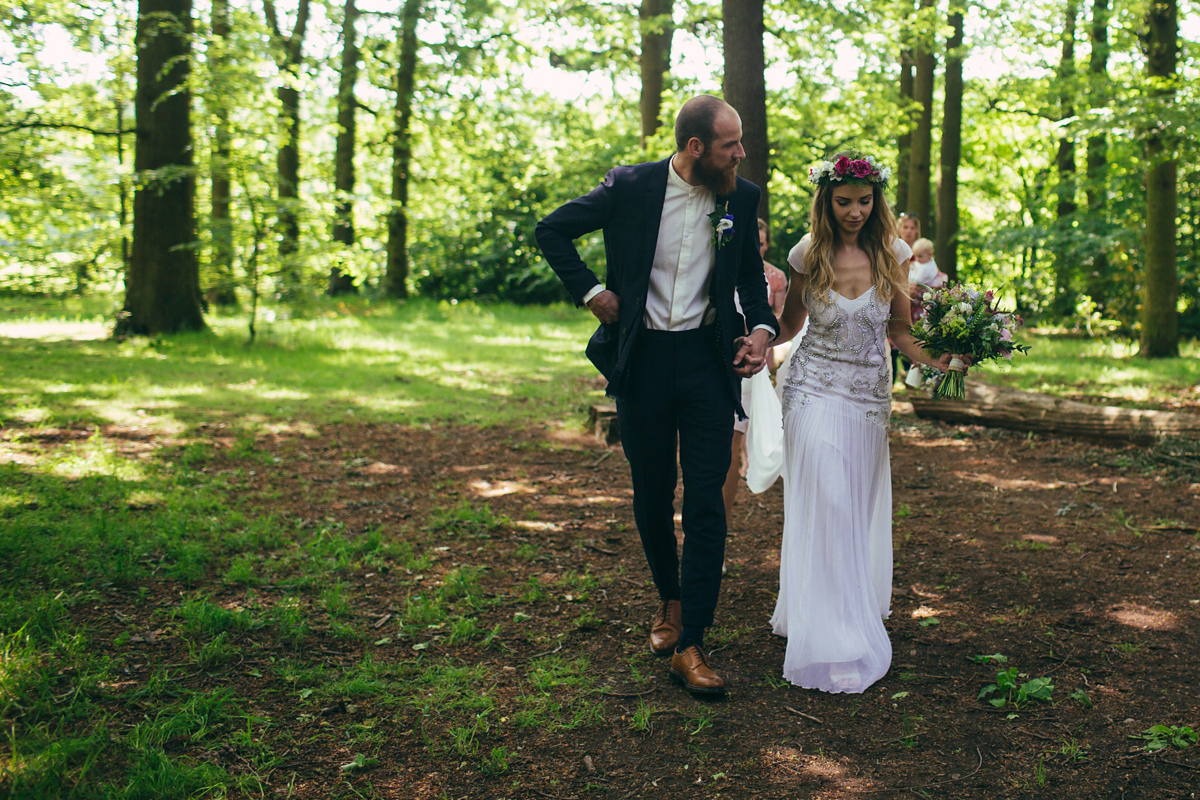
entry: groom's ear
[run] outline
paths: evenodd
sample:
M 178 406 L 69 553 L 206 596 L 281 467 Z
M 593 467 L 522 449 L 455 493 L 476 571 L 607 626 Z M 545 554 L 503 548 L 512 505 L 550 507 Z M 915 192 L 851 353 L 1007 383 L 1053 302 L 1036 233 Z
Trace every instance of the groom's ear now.
M 685 148 L 687 153 L 694 159 L 699 159 L 706 153 L 706 147 L 702 140 L 697 137 L 692 137 L 687 143 Z

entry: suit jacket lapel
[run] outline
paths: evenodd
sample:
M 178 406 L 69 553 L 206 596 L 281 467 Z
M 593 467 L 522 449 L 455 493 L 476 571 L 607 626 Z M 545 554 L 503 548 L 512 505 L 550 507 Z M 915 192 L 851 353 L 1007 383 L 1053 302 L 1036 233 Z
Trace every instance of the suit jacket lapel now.
M 646 271 L 648 280 L 649 270 L 653 263 L 656 247 L 667 183 L 668 173 L 670 166 L 670 157 L 664 161 L 659 163 L 659 168 L 652 171 L 646 185 L 645 206 L 645 235 L 642 245 L 642 257 L 641 262 L 647 265 Z
M 732 235 L 723 246 L 715 247 L 714 269 L 710 287 L 710 300 L 715 304 L 718 288 L 718 282 L 723 281 L 725 276 L 730 274 L 730 266 L 733 262 L 731 257 L 735 249 Z M 720 208 L 725 213 L 732 213 L 732 194 L 716 196 L 715 208 Z M 733 234 L 737 233 L 742 221 L 735 215 L 733 222 Z M 727 205 L 729 210 L 725 211 Z

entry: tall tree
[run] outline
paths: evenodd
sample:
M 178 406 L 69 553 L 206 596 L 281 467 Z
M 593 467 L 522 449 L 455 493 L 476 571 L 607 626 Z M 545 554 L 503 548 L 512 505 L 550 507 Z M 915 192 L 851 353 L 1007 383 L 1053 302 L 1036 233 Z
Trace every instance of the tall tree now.
M 760 187 L 761 193 L 758 213 L 761 218 L 769 221 L 769 205 L 768 182 L 770 169 L 766 106 L 763 0 L 722 0 L 723 26 L 724 74 L 723 86 L 725 98 L 740 114 L 743 130 L 743 146 L 746 152 L 745 164 L 739 169 L 742 176 Z
M 353 196 L 355 188 L 355 174 L 356 120 L 357 100 L 355 90 L 358 75 L 359 53 L 356 28 L 358 13 L 354 0 L 345 0 L 342 32 L 343 44 L 337 103 L 337 131 L 334 160 L 336 203 L 332 234 L 333 240 L 348 247 L 354 244 Z M 354 277 L 341 269 L 341 264 L 335 263 L 331 268 L 326 292 L 332 296 L 355 292 Z
M 199 330 L 205 327 L 200 300 L 198 262 L 195 249 L 194 179 L 188 82 L 192 28 L 191 0 L 140 0 L 135 38 L 137 54 L 135 108 L 138 133 L 133 164 L 139 180 L 133 203 L 133 241 L 127 274 L 124 306 L 115 330 L 118 335 L 171 333 L 186 330 Z
M 911 158 L 912 131 L 906 115 L 905 121 L 897 138 L 896 187 L 896 208 L 901 211 L 909 211 L 908 195 Z M 907 110 L 913 101 L 914 85 L 914 55 L 912 49 L 906 48 L 901 51 L 899 85 L 901 100 Z
M 412 103 L 415 84 L 418 42 L 416 28 L 421 12 L 422 0 L 404 0 L 399 31 L 399 61 L 394 80 L 395 104 L 393 116 L 394 126 L 392 143 L 391 204 L 387 218 L 388 238 L 384 292 L 389 298 L 402 299 L 408 296 L 407 282 L 408 278 L 408 200 L 412 154 L 411 131 Z
M 304 40 L 309 14 L 310 0 L 299 0 L 295 24 L 290 35 L 285 37 L 280 29 L 274 0 L 263 0 L 264 11 L 271 37 L 280 79 L 277 95 L 280 105 L 280 120 L 283 131 L 283 140 L 278 149 L 276 162 L 277 220 L 277 233 L 279 237 L 280 282 L 285 294 L 296 292 L 300 284 L 299 264 L 295 263 L 299 245 L 299 191 L 301 110 L 299 89 Z
M 1060 136 L 1055 161 L 1058 178 L 1056 210 L 1056 235 L 1054 240 L 1055 262 L 1055 292 L 1052 308 L 1056 315 L 1064 317 L 1074 313 L 1076 301 L 1073 285 L 1074 264 L 1072 243 L 1076 202 L 1076 152 L 1074 138 L 1067 130 Z M 1078 0 L 1068 0 L 1066 6 L 1057 79 L 1059 94 L 1060 122 L 1070 119 L 1076 115 L 1075 100 L 1075 52 Z
M 940 148 L 940 168 L 938 188 L 935 260 L 941 270 L 952 279 L 957 279 L 957 241 L 959 232 L 958 171 L 961 159 L 962 140 L 963 86 L 963 61 L 964 21 L 962 11 L 952 7 L 948 19 L 951 35 L 947 42 L 947 52 L 945 70 L 943 115 Z
M 662 95 L 666 76 L 670 67 L 671 48 L 674 30 L 673 17 L 673 0 L 642 0 L 639 12 L 641 43 L 640 66 L 641 85 L 640 108 L 642 146 L 661 126 L 662 107 Z
M 230 176 L 231 136 L 229 108 L 221 97 L 213 105 L 215 124 L 210 162 L 210 229 L 211 247 L 210 260 L 214 282 L 206 292 L 207 299 L 214 305 L 233 306 L 237 301 L 235 289 L 233 231 L 231 212 L 231 180 Z M 228 0 L 212 0 L 211 13 L 211 35 L 206 55 L 209 69 L 213 75 L 220 76 L 228 59 L 228 40 L 232 30 Z
M 1109 0 L 1093 0 L 1090 34 L 1089 77 L 1088 91 L 1090 107 L 1100 109 L 1108 106 L 1108 80 L 1107 67 L 1109 54 L 1108 25 L 1110 13 Z M 1107 227 L 1107 136 L 1103 131 L 1089 136 L 1087 140 L 1086 161 L 1087 176 L 1086 187 L 1089 220 L 1093 226 L 1102 230 Z M 1106 281 L 1108 269 L 1107 253 L 1102 247 L 1094 254 L 1087 278 L 1087 293 L 1094 304 L 1103 309 L 1106 304 Z
M 1146 200 L 1144 289 L 1141 320 L 1140 355 L 1152 358 L 1178 356 L 1178 276 L 1176 260 L 1177 162 L 1173 152 L 1174 142 L 1169 141 L 1161 125 L 1154 122 L 1146 140 Z M 1145 43 L 1147 54 L 1147 71 L 1154 103 L 1165 110 L 1174 99 L 1177 74 L 1178 33 L 1176 0 L 1149 0 Z M 1160 114 L 1150 114 L 1151 119 L 1157 120 Z
M 912 134 L 910 153 L 908 197 L 905 210 L 916 214 L 921 222 L 923 234 L 930 239 L 936 239 L 936 224 L 931 214 L 932 107 L 936 59 L 934 52 L 933 25 L 927 21 L 932 19 L 925 10 L 935 8 L 936 0 L 920 0 L 921 13 L 918 18 L 917 42 L 915 54 L 914 99 L 919 105 L 917 124 Z

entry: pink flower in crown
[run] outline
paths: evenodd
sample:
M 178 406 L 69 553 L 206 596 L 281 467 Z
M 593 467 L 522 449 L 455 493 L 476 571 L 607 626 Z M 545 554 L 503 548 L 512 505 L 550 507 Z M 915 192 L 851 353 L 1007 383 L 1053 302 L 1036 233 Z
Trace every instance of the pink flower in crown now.
M 840 156 L 834 164 L 835 173 L 839 176 L 843 176 L 845 175 L 850 164 L 850 159 L 846 156 Z
M 864 159 L 861 159 L 850 162 L 849 167 L 850 171 L 856 178 L 863 179 L 867 178 L 872 173 L 873 169 L 871 165 Z

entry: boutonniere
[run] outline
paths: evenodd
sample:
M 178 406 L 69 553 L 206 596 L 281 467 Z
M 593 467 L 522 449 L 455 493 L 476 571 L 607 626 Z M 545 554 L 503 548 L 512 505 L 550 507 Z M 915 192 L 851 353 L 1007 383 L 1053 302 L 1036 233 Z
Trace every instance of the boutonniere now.
M 718 250 L 734 235 L 734 216 L 728 212 L 728 201 L 723 206 L 718 205 L 716 209 L 708 215 L 714 230 L 713 242 Z

